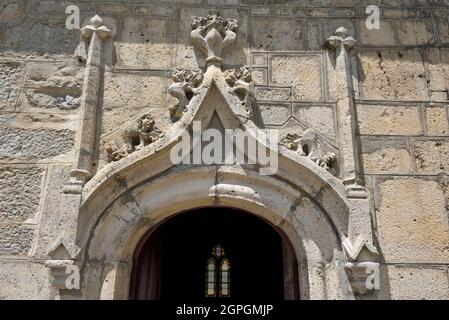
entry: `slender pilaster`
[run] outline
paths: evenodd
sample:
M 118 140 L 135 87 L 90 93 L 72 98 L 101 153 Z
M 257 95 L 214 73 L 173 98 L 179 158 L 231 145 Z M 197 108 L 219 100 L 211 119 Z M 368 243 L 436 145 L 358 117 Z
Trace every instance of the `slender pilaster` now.
M 102 82 L 104 70 L 103 59 L 104 43 L 111 38 L 111 32 L 103 23 L 102 19 L 97 15 L 90 20 L 90 24 L 81 29 L 81 35 L 88 45 L 88 50 L 81 102 L 81 119 L 79 128 L 77 132 L 75 152 L 75 162 L 74 167 L 70 174 L 71 178 L 64 190 L 65 193 L 80 194 L 84 185 L 93 176 L 93 164 L 95 160 L 96 152 L 95 148 L 96 142 L 97 119 Z
M 356 119 L 355 100 L 352 76 L 352 61 L 356 45 L 356 40 L 352 37 L 347 35 L 347 30 L 342 27 L 336 30 L 336 35 L 330 37 L 326 42 L 327 49 L 335 51 L 335 95 L 337 103 L 336 107 L 338 127 L 338 133 L 340 153 L 340 163 L 341 177 L 347 189 L 349 198 L 366 198 L 367 194 L 364 185 L 364 180 L 361 174 L 358 145 L 356 138 Z

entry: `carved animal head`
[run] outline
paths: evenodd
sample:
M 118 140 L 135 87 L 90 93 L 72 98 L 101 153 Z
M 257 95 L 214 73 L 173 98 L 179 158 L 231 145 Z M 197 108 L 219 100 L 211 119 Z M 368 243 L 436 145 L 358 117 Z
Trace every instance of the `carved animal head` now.
M 148 114 L 146 114 L 142 116 L 137 120 L 138 125 L 138 129 L 139 131 L 147 133 L 152 131 L 154 128 L 155 122 L 153 118 Z
M 172 72 L 171 77 L 174 82 L 184 82 L 186 81 L 185 76 L 185 71 L 183 70 L 176 69 Z
M 248 66 L 244 66 L 240 68 L 238 77 L 242 80 L 246 82 L 250 82 L 252 81 L 252 77 L 250 69 Z

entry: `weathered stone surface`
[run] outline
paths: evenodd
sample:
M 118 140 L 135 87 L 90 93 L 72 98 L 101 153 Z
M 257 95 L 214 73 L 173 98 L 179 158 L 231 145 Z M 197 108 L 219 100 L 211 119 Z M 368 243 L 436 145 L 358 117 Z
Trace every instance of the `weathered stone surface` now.
M 67 57 L 72 56 L 78 44 L 78 33 L 65 28 L 65 17 L 63 18 L 50 18 L 44 22 L 27 20 L 3 33 L 0 32 L 0 56 L 38 57 L 49 58 L 54 58 L 62 56 Z
M 379 241 L 386 263 L 400 262 L 407 263 L 449 263 L 449 227 L 446 209 L 446 197 L 441 186 L 435 181 L 413 178 L 397 178 L 378 181 L 378 192 L 376 196 L 378 231 Z
M 12 224 L 0 223 L 0 234 L 2 235 L 0 238 L 0 256 L 26 256 L 30 251 L 34 235 L 34 228 L 33 226 L 10 223 Z
M 431 97 L 433 101 L 447 101 L 449 98 L 449 67 L 446 62 L 449 58 L 449 50 L 440 48 L 428 48 L 426 52 L 428 62 L 428 66 L 430 74 L 429 88 L 431 93 Z
M 105 77 L 104 102 L 104 107 L 108 108 L 126 106 L 134 108 L 153 106 L 160 106 L 165 102 L 166 85 L 167 79 L 160 76 L 155 76 L 145 73 L 140 72 L 136 73 L 107 73 Z
M 285 123 L 291 115 L 290 108 L 289 104 L 268 104 L 264 103 L 259 105 L 260 110 L 262 117 L 264 125 L 281 125 Z
M 427 135 L 440 136 L 445 136 L 449 135 L 448 113 L 446 107 L 427 107 L 426 109 L 427 131 Z
M 289 101 L 291 98 L 291 92 L 290 88 L 286 88 L 264 87 L 257 87 L 256 90 L 256 98 L 260 100 L 277 101 Z
M 23 4 L 19 3 L 11 2 L 13 3 L 0 2 L 0 23 L 5 23 L 12 24 L 20 22 L 23 16 L 22 9 Z
M 380 173 L 409 174 L 413 172 L 412 164 L 412 160 L 409 149 L 407 140 L 403 139 L 374 138 L 368 137 L 362 137 L 361 141 L 363 157 L 363 165 L 365 173 L 370 174 Z
M 419 20 L 416 19 L 412 20 L 403 20 L 399 21 L 398 26 L 398 36 L 401 44 L 405 46 L 411 46 L 431 44 L 435 42 L 434 35 L 433 26 L 431 21 Z
M 51 290 L 48 281 L 48 270 L 43 264 L 26 261 L 20 262 L 4 261 L 0 261 L 0 288 L 3 288 L 0 292 L 0 300 L 7 299 L 49 299 Z
M 416 160 L 416 164 L 418 172 L 423 173 L 440 173 L 449 171 L 449 140 L 431 140 L 427 141 L 423 140 L 417 140 L 414 144 L 414 151 Z
M 118 68 L 142 69 L 165 70 L 171 68 L 172 64 L 173 42 L 173 36 L 169 34 L 168 20 L 164 18 L 144 18 L 126 17 L 124 20 L 124 25 L 121 31 L 120 36 L 116 44 L 118 54 Z
M 15 107 L 15 103 L 17 98 L 19 94 L 19 86 L 20 86 L 23 74 L 23 66 L 21 63 L 13 62 L 4 62 L 0 64 L 0 110 L 11 110 Z
M 71 61 L 52 63 L 38 62 L 40 63 L 32 62 L 27 65 L 24 86 L 17 109 L 19 111 L 33 112 L 64 111 L 77 109 L 80 105 L 80 99 L 84 74 L 84 70 L 78 62 Z
M 361 54 L 363 76 L 361 80 L 363 98 L 377 100 L 428 100 L 426 80 L 426 74 L 422 57 L 418 50 L 384 50 L 382 51 L 366 51 Z
M 46 159 L 66 154 L 72 150 L 74 141 L 74 132 L 70 129 L 63 129 L 60 127 L 67 127 L 67 123 L 57 124 L 52 123 L 51 116 L 49 121 L 38 116 L 34 117 L 25 115 L 25 119 L 19 121 L 13 118 L 8 121 L 4 118 L 0 120 L 0 160 L 35 160 Z M 46 122 L 50 122 L 49 127 L 44 128 Z M 34 128 L 29 126 L 29 122 L 33 123 Z M 56 127 L 54 130 L 52 126 Z
M 446 267 L 434 266 L 412 267 L 411 266 L 382 266 L 381 272 L 388 279 L 384 279 L 380 284 L 381 290 L 379 297 L 381 299 L 406 300 L 445 300 L 449 299 L 449 293 L 448 272 Z
M 0 202 L 0 223 L 11 222 L 23 222 L 29 219 L 34 220 L 38 212 L 41 194 L 41 186 L 43 181 L 44 171 L 42 168 L 34 167 L 0 167 L 0 188 L 2 195 Z
M 359 19 L 360 40 L 363 45 L 372 46 L 392 46 L 396 45 L 395 32 L 395 25 L 393 21 L 386 20 L 382 20 L 380 29 L 369 29 L 365 27 L 366 19 Z
M 293 107 L 293 114 L 298 120 L 324 135 L 328 138 L 332 140 L 336 140 L 335 114 L 333 106 L 308 106 L 296 104 Z
M 423 129 L 421 123 L 419 109 L 416 107 L 410 106 L 391 106 L 369 105 L 357 105 L 358 115 L 358 120 L 361 134 L 376 135 L 419 135 L 423 134 Z
M 253 47 L 258 50 L 279 51 L 300 51 L 304 49 L 304 39 L 302 23 L 300 20 L 268 19 L 256 18 L 258 19 L 253 19 L 253 28 L 256 30 L 264 30 L 264 32 L 255 32 L 253 35 Z
M 270 62 L 272 73 L 270 81 L 275 84 L 282 85 L 291 85 L 293 88 L 293 101 L 317 101 L 322 99 L 321 69 L 320 58 L 316 56 L 291 56 L 287 55 L 283 56 L 273 55 Z

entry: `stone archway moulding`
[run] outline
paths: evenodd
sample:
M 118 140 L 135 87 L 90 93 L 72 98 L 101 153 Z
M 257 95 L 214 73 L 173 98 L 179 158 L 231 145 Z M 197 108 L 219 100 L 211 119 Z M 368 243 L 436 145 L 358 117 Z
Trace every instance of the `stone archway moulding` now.
M 80 203 L 76 216 L 76 232 L 60 243 L 73 251 L 72 262 L 80 266 L 82 277 L 81 293 L 83 298 L 127 298 L 127 290 L 131 269 L 132 254 L 141 236 L 157 224 L 182 211 L 202 207 L 225 206 L 247 211 L 268 221 L 283 231 L 292 244 L 299 263 L 301 297 L 316 299 L 350 299 L 374 289 L 366 280 L 373 275 L 378 282 L 378 265 L 375 261 L 377 253 L 372 243 L 372 229 L 366 192 L 358 184 L 357 178 L 339 179 L 320 166 L 316 160 L 281 146 L 276 151 L 258 138 L 264 135 L 253 120 L 254 99 L 251 94 L 250 76 L 246 67 L 239 70 L 222 70 L 221 50 L 234 43 L 238 25 L 236 20 L 212 15 L 206 18 L 192 18 L 192 39 L 206 56 L 207 69 L 204 74 L 175 72 L 184 80 L 175 77 L 171 92 L 180 102 L 171 111 L 175 122 L 167 132 L 100 170 L 81 189 Z M 191 132 L 193 121 L 200 121 L 205 130 L 216 115 L 225 129 L 243 129 L 262 145 L 278 153 L 278 171 L 273 176 L 260 176 L 257 170 L 258 166 L 223 165 L 205 166 L 174 165 L 170 159 L 170 151 L 180 140 L 184 132 Z M 177 81 L 183 81 L 184 86 L 176 86 Z M 349 146 L 339 146 L 346 151 Z M 348 186 L 347 181 L 355 184 Z

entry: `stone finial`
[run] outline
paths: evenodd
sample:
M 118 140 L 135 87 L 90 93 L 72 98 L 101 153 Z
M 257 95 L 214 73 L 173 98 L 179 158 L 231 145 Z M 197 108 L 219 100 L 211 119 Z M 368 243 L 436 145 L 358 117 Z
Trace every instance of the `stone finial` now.
M 191 17 L 191 26 L 192 28 L 191 37 L 195 45 L 207 56 L 206 61 L 207 65 L 215 63 L 221 64 L 222 60 L 222 51 L 227 47 L 236 42 L 237 37 L 236 33 L 238 26 L 238 22 L 236 19 L 224 18 L 217 14 L 210 14 L 206 17 Z
M 331 49 L 337 49 L 343 46 L 347 49 L 352 49 L 356 46 L 357 42 L 356 39 L 351 36 L 348 36 L 348 32 L 346 28 L 342 27 L 341 27 L 336 30 L 335 35 L 332 36 L 327 39 L 325 43 L 326 47 L 330 48 Z
M 103 20 L 97 15 L 96 15 L 89 20 L 90 24 L 87 25 L 81 29 L 81 33 L 84 38 L 89 39 L 91 38 L 93 33 L 96 33 L 99 38 L 104 41 L 112 36 L 112 32 L 104 25 L 103 24 Z

